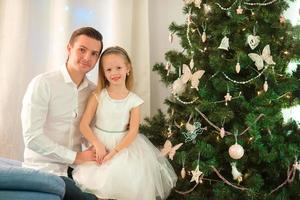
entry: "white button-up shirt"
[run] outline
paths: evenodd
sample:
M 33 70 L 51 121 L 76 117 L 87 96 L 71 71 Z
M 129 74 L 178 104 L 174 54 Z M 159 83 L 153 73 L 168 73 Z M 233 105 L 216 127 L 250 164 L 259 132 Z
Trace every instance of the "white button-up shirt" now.
M 95 85 L 85 77 L 83 81 L 78 88 L 71 78 L 65 66 L 59 70 L 42 74 L 34 78 L 29 85 L 25 94 L 23 101 L 21 116 L 25 147 L 24 154 L 24 161 L 23 166 L 40 170 L 56 174 L 62 176 L 67 176 L 67 167 L 75 161 L 76 153 L 81 150 L 81 135 L 79 129 L 79 123 L 90 93 L 95 89 Z

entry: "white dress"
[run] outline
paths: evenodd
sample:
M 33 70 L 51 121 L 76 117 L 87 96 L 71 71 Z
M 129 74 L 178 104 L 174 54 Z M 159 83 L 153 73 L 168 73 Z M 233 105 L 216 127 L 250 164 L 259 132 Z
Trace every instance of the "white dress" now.
M 166 199 L 170 192 L 176 183 L 177 177 L 171 165 L 166 158 L 162 156 L 160 152 L 144 135 L 138 134 L 134 141 L 126 148 L 117 153 L 112 159 L 101 165 L 99 165 L 94 162 L 88 162 L 77 166 L 73 172 L 73 178 L 78 186 L 84 191 L 95 194 L 99 198 L 126 200 L 147 200 Z M 127 132 L 127 128 L 129 121 L 131 109 L 142 104 L 143 100 L 131 91 L 126 98 L 120 100 L 112 99 L 105 88 L 98 97 L 99 104 L 96 113 L 94 132 L 109 151 L 118 145 Z

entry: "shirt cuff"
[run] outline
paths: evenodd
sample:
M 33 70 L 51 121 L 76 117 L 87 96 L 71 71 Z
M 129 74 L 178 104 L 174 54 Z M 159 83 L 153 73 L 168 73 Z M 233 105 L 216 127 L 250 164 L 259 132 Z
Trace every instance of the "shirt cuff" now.
M 68 164 L 73 164 L 76 158 L 77 152 L 69 150 L 69 151 L 66 152 L 65 157 Z

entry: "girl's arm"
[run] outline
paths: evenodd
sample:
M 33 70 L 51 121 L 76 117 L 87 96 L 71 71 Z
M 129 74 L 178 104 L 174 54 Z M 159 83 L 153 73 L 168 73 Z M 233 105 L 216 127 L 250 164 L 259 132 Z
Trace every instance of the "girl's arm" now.
M 98 103 L 97 98 L 94 93 L 90 96 L 86 108 L 81 119 L 80 126 L 80 130 L 82 134 L 96 149 L 97 158 L 96 159 L 99 164 L 104 156 L 105 156 L 106 152 L 104 145 L 103 145 L 93 132 L 90 126 L 91 122 L 93 119 L 95 115 L 97 109 Z
M 136 137 L 138 133 L 139 128 L 140 116 L 140 106 L 136 106 L 138 107 L 133 108 L 130 113 L 130 121 L 128 133 L 126 135 L 116 147 L 108 154 L 104 157 L 103 162 L 104 162 L 111 159 L 114 155 L 123 149 L 127 147 L 133 142 Z

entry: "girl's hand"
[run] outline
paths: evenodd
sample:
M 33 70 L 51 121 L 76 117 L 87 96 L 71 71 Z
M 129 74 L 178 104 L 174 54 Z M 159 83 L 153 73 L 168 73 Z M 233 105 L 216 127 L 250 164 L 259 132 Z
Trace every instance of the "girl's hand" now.
M 107 154 L 107 153 L 106 149 L 104 145 L 100 143 L 98 143 L 94 145 L 96 152 L 96 161 L 98 164 L 102 164 L 101 163 L 103 159 Z
M 102 164 L 112 159 L 113 156 L 117 154 L 115 153 L 117 153 L 115 149 L 111 150 L 104 158 L 103 157 Z

